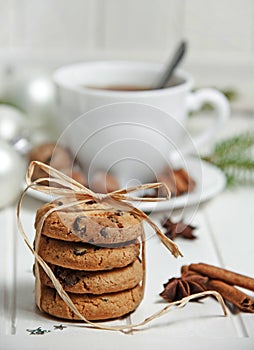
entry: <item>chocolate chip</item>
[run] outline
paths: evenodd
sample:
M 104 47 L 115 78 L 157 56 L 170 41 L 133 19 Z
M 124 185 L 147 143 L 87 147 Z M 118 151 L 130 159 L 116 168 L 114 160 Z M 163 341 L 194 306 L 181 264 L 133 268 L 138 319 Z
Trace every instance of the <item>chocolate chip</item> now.
M 118 214 L 112 214 L 107 217 L 112 221 L 110 222 L 117 223 L 118 222 L 115 216 L 116 215 Z
M 60 206 L 64 204 L 63 203 L 62 201 L 58 201 L 58 205 Z
M 74 248 L 74 252 L 73 250 L 74 255 L 79 256 L 81 256 L 87 253 L 88 252 L 87 249 L 83 248 L 84 249 L 80 248 Z
M 61 276 L 63 272 L 64 271 L 62 267 L 58 266 L 55 266 L 54 271 L 54 273 L 56 277 L 61 279 L 62 277 Z
M 66 270 L 59 266 L 55 266 L 54 271 L 55 276 L 60 280 L 60 282 L 64 283 L 64 284 L 69 286 L 73 286 L 77 283 L 79 282 L 80 278 L 76 276 L 71 272 L 67 270 Z
M 78 279 L 80 278 L 72 274 L 70 274 L 68 273 L 64 279 L 64 283 L 69 286 L 73 286 L 78 283 L 80 279 Z
M 83 225 L 82 227 L 82 219 L 86 218 L 86 216 L 78 216 L 75 220 L 73 226 L 75 231 L 77 231 L 79 233 L 80 237 L 84 237 L 86 232 L 86 225 Z
M 103 227 L 100 231 L 101 236 L 105 238 L 109 237 L 108 236 L 108 234 L 106 230 L 106 227 Z
M 119 216 L 123 215 L 123 212 L 121 210 L 117 210 L 117 211 L 116 215 Z

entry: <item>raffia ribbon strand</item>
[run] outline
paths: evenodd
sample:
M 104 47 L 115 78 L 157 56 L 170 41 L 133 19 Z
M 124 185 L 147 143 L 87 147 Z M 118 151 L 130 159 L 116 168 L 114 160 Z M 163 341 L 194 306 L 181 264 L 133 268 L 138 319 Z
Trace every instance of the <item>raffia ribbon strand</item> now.
M 38 244 L 44 222 L 48 216 L 54 211 L 60 210 L 90 201 L 103 202 L 112 205 L 112 209 L 119 209 L 132 212 L 137 217 L 145 221 L 150 225 L 166 248 L 176 257 L 183 256 L 176 244 L 162 233 L 158 226 L 143 212 L 128 202 L 135 201 L 157 202 L 166 200 L 170 197 L 170 193 L 166 185 L 162 183 L 145 184 L 125 189 L 121 189 L 107 194 L 103 194 L 95 193 L 73 179 L 59 171 L 43 163 L 36 161 L 32 161 L 29 166 L 27 171 L 26 178 L 27 186 L 20 196 L 17 207 L 17 217 L 18 227 L 26 244 L 34 256 L 36 263 L 40 265 L 51 280 L 59 295 L 75 314 L 88 325 L 101 329 L 126 332 L 129 330 L 135 330 L 168 312 L 172 306 L 183 307 L 188 301 L 202 296 L 211 295 L 215 296 L 220 303 L 226 315 L 225 305 L 219 293 L 212 291 L 208 291 L 191 295 L 176 302 L 168 303 L 166 307 L 150 316 L 141 322 L 135 324 L 131 324 L 118 326 L 108 326 L 104 323 L 91 322 L 84 317 L 78 310 L 46 262 L 38 255 Z M 42 217 L 36 229 L 35 250 L 31 245 L 23 227 L 21 220 L 21 210 L 24 197 L 29 189 L 31 189 L 45 193 L 55 195 L 61 197 L 68 197 L 73 199 L 70 203 L 55 207 L 48 210 Z M 167 197 L 160 198 L 131 196 L 129 193 L 143 190 L 159 188 L 164 186 L 166 189 Z M 142 292 L 144 295 L 145 281 L 145 236 L 143 231 L 141 236 L 142 244 L 142 255 L 143 271 Z M 50 176 L 32 181 L 34 170 L 36 166 Z M 48 187 L 43 183 L 48 181 Z

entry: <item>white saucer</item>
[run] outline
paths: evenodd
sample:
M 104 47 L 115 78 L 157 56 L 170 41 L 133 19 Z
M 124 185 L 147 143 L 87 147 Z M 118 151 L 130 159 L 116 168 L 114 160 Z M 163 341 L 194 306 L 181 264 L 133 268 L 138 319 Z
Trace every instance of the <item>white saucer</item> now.
M 188 206 L 194 205 L 198 205 L 203 202 L 213 197 L 220 192 L 225 188 L 226 180 L 224 173 L 220 169 L 209 163 L 204 161 L 197 158 L 188 158 L 185 162 L 184 166 L 189 175 L 193 178 L 196 183 L 195 189 L 190 193 L 176 197 L 172 197 L 172 198 L 166 201 L 158 202 L 147 202 L 131 203 L 136 206 L 141 210 L 146 212 L 157 211 L 163 211 L 165 210 L 182 208 Z M 49 202 L 55 199 L 53 196 L 49 195 L 33 190 L 29 189 L 28 192 L 29 195 L 35 198 L 45 202 Z

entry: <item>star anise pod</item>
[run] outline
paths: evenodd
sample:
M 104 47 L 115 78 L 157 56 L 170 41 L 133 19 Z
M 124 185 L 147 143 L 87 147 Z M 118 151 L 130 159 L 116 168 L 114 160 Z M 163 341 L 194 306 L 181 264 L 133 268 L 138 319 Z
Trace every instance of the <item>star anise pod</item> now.
M 171 302 L 179 300 L 189 295 L 205 291 L 207 290 L 206 285 L 208 281 L 208 278 L 194 273 L 187 273 L 178 278 L 172 278 L 168 280 L 168 282 L 163 285 L 164 289 L 160 294 L 166 301 Z
M 180 236 L 186 239 L 194 239 L 197 237 L 193 234 L 193 230 L 197 229 L 196 228 L 195 226 L 188 224 L 184 223 L 182 220 L 176 223 L 172 222 L 170 218 L 168 218 L 163 221 L 162 220 L 162 225 L 166 230 L 165 235 L 172 240 L 173 240 L 178 236 Z

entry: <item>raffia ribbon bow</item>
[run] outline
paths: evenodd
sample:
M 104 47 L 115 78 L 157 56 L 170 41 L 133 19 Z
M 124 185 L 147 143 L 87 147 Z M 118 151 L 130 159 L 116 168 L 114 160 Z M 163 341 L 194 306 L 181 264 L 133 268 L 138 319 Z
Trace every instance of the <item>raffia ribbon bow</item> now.
M 96 193 L 92 191 L 68 176 L 57 170 L 45 164 L 38 161 L 32 161 L 29 166 L 27 171 L 26 178 L 27 186 L 21 194 L 17 206 L 17 219 L 19 231 L 22 235 L 25 242 L 35 258 L 36 264 L 39 264 L 50 278 L 55 288 L 60 296 L 76 315 L 86 323 L 96 328 L 108 330 L 115 330 L 125 332 L 144 325 L 154 319 L 166 313 L 171 306 L 175 305 L 178 307 L 182 307 L 190 300 L 206 295 L 214 295 L 223 307 L 225 314 L 225 309 L 223 301 L 219 293 L 212 291 L 208 291 L 192 295 L 175 302 L 169 303 L 166 307 L 137 324 L 131 324 L 119 326 L 108 326 L 103 323 L 92 322 L 86 319 L 78 310 L 46 262 L 41 258 L 37 252 L 37 244 L 34 249 L 31 245 L 23 227 L 20 217 L 23 199 L 29 189 L 31 189 L 48 194 L 72 199 L 68 203 L 51 208 L 44 214 L 40 220 L 36 230 L 36 237 L 35 241 L 39 242 L 42 228 L 46 219 L 52 212 L 72 207 L 92 201 L 99 203 L 103 202 L 112 205 L 112 209 L 119 209 L 125 211 L 130 211 L 137 217 L 147 222 L 153 229 L 161 241 L 174 257 L 183 256 L 176 244 L 161 232 L 158 226 L 142 211 L 130 204 L 131 201 L 156 202 L 167 200 L 170 198 L 170 192 L 166 185 L 162 183 L 143 184 L 138 186 L 117 190 L 113 192 L 105 194 Z M 162 198 L 146 197 L 138 197 L 129 195 L 129 193 L 143 190 L 159 188 L 163 186 L 166 188 L 167 196 Z M 49 177 L 32 180 L 34 171 L 36 166 L 40 167 Z M 145 236 L 142 237 L 142 253 L 143 269 L 145 265 Z M 144 273 L 142 284 L 143 294 L 145 283 L 145 275 Z M 46 180 L 49 185 L 44 185 Z

